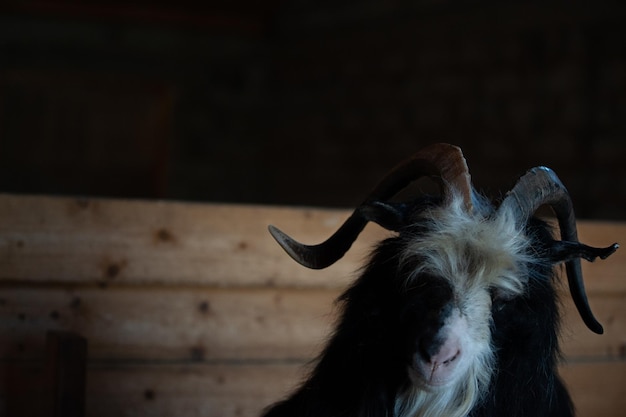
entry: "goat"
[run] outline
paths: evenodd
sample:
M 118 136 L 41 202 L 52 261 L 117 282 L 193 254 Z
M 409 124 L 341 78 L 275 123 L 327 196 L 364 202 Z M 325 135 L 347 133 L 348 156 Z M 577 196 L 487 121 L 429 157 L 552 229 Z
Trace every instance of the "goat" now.
M 583 283 L 580 259 L 608 258 L 618 247 L 618 243 L 601 249 L 579 243 L 570 195 L 554 172 L 547 167 L 536 167 L 525 173 L 498 206 L 474 190 L 461 149 L 445 143 L 428 146 L 392 170 L 328 241 L 314 246 L 302 245 L 271 225 L 269 231 L 292 258 L 308 268 L 325 268 L 341 258 L 370 220 L 397 234 L 379 243 L 358 279 L 341 295 L 342 311 L 334 332 L 306 381 L 287 399 L 268 408 L 264 417 L 349 417 L 356 416 L 437 417 L 470 417 L 574 416 L 574 406 L 557 372 L 559 352 L 559 313 L 553 267 L 565 262 L 570 291 L 583 322 L 596 334 L 604 331 L 589 307 Z M 423 176 L 432 176 L 440 185 L 441 195 L 415 197 L 412 201 L 397 202 L 392 199 L 410 183 Z M 548 224 L 534 216 L 539 206 L 550 205 L 558 221 L 561 239 L 556 241 Z

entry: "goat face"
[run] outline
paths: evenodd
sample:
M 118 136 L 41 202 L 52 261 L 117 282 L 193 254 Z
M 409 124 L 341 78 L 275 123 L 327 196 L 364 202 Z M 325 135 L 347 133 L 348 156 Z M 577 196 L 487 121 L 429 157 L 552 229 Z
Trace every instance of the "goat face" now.
M 398 346 L 398 351 L 384 354 L 401 356 L 398 373 L 406 378 L 397 400 L 396 408 L 400 410 L 419 407 L 422 411 L 426 408 L 449 409 L 445 415 L 465 415 L 489 385 L 495 359 L 492 337 L 493 318 L 492 311 L 525 291 L 528 278 L 527 268 L 530 240 L 511 222 L 508 213 L 495 213 L 487 203 L 481 203 L 480 210 L 466 211 L 461 198 L 456 197 L 442 205 L 435 205 L 424 211 L 422 202 L 415 204 L 421 209 L 413 212 L 407 226 L 400 229 L 398 236 L 390 238 L 381 244 L 363 275 L 348 292 L 346 308 L 378 312 L 382 317 L 379 329 L 375 326 L 364 327 L 362 332 L 384 334 L 385 340 Z M 365 293 L 375 294 L 369 305 L 359 304 Z M 422 415 L 408 409 L 397 414 Z

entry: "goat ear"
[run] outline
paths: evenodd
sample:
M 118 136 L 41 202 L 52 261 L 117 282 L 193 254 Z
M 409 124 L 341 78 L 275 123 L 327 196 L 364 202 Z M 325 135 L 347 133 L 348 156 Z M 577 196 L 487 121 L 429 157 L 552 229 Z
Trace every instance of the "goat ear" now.
M 551 262 L 558 263 L 572 260 L 578 258 L 582 258 L 592 263 L 598 256 L 601 259 L 605 259 L 615 252 L 619 248 L 619 244 L 615 243 L 609 247 L 601 248 L 592 247 L 578 242 L 566 241 L 552 241 L 550 246 L 548 255 Z
M 393 203 L 377 201 L 373 201 L 359 206 L 357 210 L 360 216 L 367 220 L 378 224 L 385 229 L 398 232 L 407 224 L 409 210 L 409 206 L 405 203 Z

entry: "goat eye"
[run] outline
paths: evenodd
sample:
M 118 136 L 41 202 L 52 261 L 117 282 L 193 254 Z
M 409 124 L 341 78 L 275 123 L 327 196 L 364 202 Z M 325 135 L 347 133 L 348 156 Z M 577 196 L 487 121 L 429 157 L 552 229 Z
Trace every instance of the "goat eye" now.
M 502 311 L 507 305 L 509 298 L 500 290 L 495 288 L 491 288 L 490 292 L 492 303 L 492 310 L 496 312 Z
M 505 300 L 494 300 L 492 303 L 492 309 L 497 312 L 499 312 L 503 310 L 506 306 L 506 302 L 503 301 Z

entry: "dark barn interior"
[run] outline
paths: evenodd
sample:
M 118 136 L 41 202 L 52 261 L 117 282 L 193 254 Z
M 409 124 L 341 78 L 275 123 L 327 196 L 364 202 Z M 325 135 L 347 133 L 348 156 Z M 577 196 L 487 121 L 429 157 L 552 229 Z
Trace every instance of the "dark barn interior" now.
M 626 8 L 621 2 L 419 1 L 217 1 L 202 5 L 185 1 L 46 1 L 10 0 L 0 7 L 0 188 L 3 192 L 348 207 L 355 205 L 391 166 L 430 142 L 451 142 L 464 148 L 477 188 L 496 197 L 531 166 L 546 165 L 554 168 L 571 191 L 580 218 L 623 219 L 626 212 Z
M 626 1 L 403 0 L 225 0 L 198 2 L 187 0 L 1 0 L 0 5 L 0 417 L 254 417 L 297 387 L 330 335 L 338 312 L 336 300 L 356 278 L 372 247 L 391 233 L 370 222 L 345 257 L 328 268 L 312 271 L 290 260 L 267 232 L 271 223 L 303 243 L 318 243 L 332 234 L 390 168 L 427 145 L 445 141 L 462 147 L 476 188 L 498 199 L 531 167 L 545 165 L 554 169 L 570 191 L 577 217 L 580 242 L 601 248 L 626 238 Z M 563 306 L 559 371 L 581 417 L 622 417 L 626 408 L 626 253 L 623 247 L 608 259 L 582 265 L 590 305 L 606 332 L 601 337 L 588 331 L 576 310 L 562 272 L 555 286 Z M 416 186 L 433 187 L 425 180 Z

